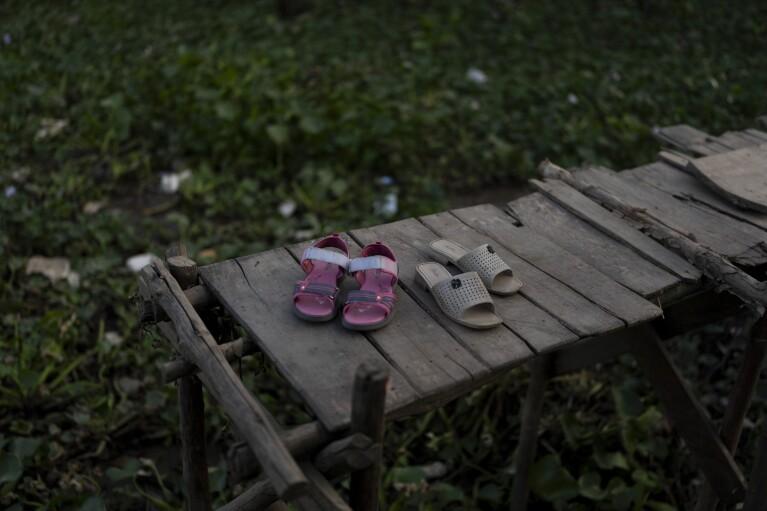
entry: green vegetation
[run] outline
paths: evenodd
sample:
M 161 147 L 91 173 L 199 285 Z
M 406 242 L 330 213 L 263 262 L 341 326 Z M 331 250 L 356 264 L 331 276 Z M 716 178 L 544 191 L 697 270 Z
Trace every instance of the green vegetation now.
M 748 126 L 755 115 L 765 113 L 767 5 L 759 1 L 606 2 L 583 1 L 322 2 L 288 22 L 275 17 L 273 2 L 194 1 L 56 2 L 10 0 L 0 5 L 0 342 L 0 507 L 63 509 L 135 509 L 147 500 L 157 509 L 177 509 L 181 500 L 176 441 L 175 389 L 161 384 L 154 366 L 170 356 L 162 342 L 139 329 L 130 300 L 136 277 L 125 267 L 125 259 L 184 238 L 201 263 L 239 255 L 319 233 L 383 221 L 371 205 L 377 196 L 376 178 L 385 174 L 397 180 L 401 217 L 442 209 L 451 194 L 522 181 L 545 156 L 568 166 L 586 160 L 621 168 L 650 160 L 657 148 L 650 135 L 650 126 L 686 122 L 715 132 Z M 557 380 L 549 394 L 533 488 L 540 509 L 676 509 L 689 503 L 690 461 L 659 415 L 653 399 L 630 362 Z M 512 453 L 519 430 L 517 415 L 526 377 L 517 372 L 504 381 L 431 413 L 391 427 L 385 500 L 392 509 L 492 509 L 504 506 L 513 476 Z M 687 340 L 681 348 L 691 377 L 706 391 L 732 377 L 714 340 L 727 337 L 727 329 L 706 332 Z M 306 419 L 271 368 L 256 359 L 242 366 L 246 380 L 286 425 Z M 232 439 L 224 418 L 211 410 L 207 431 L 215 460 L 210 477 L 219 502 L 233 495 L 220 454 Z M 67 258 L 80 279 L 55 281 L 24 271 L 31 255 Z M 192 171 L 177 195 L 158 193 L 160 173 Z M 447 465 L 446 475 L 427 484 L 421 464 L 437 460 Z M 721 402 L 710 400 L 711 412 L 720 412 Z M 296 211 L 278 212 L 288 202 Z

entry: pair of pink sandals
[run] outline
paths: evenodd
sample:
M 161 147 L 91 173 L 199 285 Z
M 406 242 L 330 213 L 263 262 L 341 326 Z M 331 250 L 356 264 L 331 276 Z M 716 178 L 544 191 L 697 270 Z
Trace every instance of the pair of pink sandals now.
M 339 308 L 337 301 L 340 289 L 340 284 L 347 272 L 353 275 L 361 287 L 349 292 L 343 305 L 342 322 L 346 328 L 354 330 L 373 330 L 385 326 L 392 319 L 396 297 L 394 290 L 398 277 L 397 263 L 393 251 L 383 243 L 377 242 L 366 245 L 362 250 L 359 257 L 350 259 L 348 245 L 338 234 L 332 234 L 314 243 L 304 251 L 301 261 L 301 265 L 306 274 L 305 278 L 296 283 L 293 298 L 294 311 L 298 317 L 307 321 L 316 322 L 329 321 L 335 317 Z

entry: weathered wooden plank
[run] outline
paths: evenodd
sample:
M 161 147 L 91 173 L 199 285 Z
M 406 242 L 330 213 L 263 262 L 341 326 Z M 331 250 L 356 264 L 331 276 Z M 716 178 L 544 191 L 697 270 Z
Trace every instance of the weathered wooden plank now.
M 664 192 L 671 194 L 678 198 L 696 201 L 709 207 L 719 212 L 761 228 L 767 230 L 767 215 L 738 207 L 725 200 L 693 176 L 688 173 L 661 162 L 638 167 L 624 172 L 622 174 L 630 175 Z M 686 165 L 689 160 L 685 160 L 683 164 Z
M 690 283 L 697 283 L 701 277 L 701 272 L 681 257 L 640 232 L 617 215 L 612 213 L 565 183 L 558 180 L 547 180 L 543 182 L 535 182 L 536 187 L 545 195 L 564 208 L 603 232 L 629 246 L 650 261 L 676 275 Z
M 756 144 L 750 139 L 744 138 L 735 132 L 726 132 L 717 137 L 711 137 L 708 142 L 716 142 L 733 150 L 749 147 Z
M 746 131 L 729 132 L 734 135 L 751 142 L 751 145 L 757 145 L 762 144 L 767 142 L 767 134 L 758 130 L 744 130 Z
M 492 205 L 481 205 L 452 211 L 456 216 L 470 226 L 490 236 L 520 257 L 567 285 L 622 320 L 631 325 L 652 319 L 662 314 L 660 308 L 619 284 L 572 254 L 526 227 L 514 225 L 511 217 Z
M 415 283 L 415 269 L 417 264 L 432 260 L 429 254 L 428 243 L 437 236 L 413 218 L 392 223 L 352 231 L 350 235 L 362 245 L 383 239 L 394 251 L 399 261 L 399 284 L 407 292 L 399 294 L 409 296 L 428 312 L 445 329 L 452 334 L 453 338 L 444 337 L 432 338 L 425 336 L 416 342 L 416 347 L 422 354 L 405 354 L 410 357 L 423 356 L 428 360 L 437 361 L 446 355 L 455 360 L 464 360 L 469 352 L 489 366 L 496 369 L 518 364 L 532 356 L 532 352 L 525 342 L 507 328 L 501 327 L 485 331 L 472 330 L 456 323 L 447 318 L 427 291 Z
M 741 207 L 767 213 L 767 145 L 745 148 L 719 155 L 715 155 L 694 160 L 688 164 L 688 168 L 707 185 L 733 203 Z
M 572 319 L 567 312 L 563 313 L 564 320 L 559 319 L 532 302 L 526 295 L 530 292 L 537 296 L 552 286 L 562 288 L 571 293 L 575 297 L 566 296 L 561 301 L 561 295 L 557 295 L 556 305 L 571 298 L 580 303 L 584 308 L 605 316 L 608 320 L 612 320 L 603 311 L 528 264 L 501 246 L 495 246 L 496 253 L 510 265 L 517 276 L 523 279 L 530 278 L 519 293 L 512 296 L 495 298 L 496 313 L 502 318 L 507 326 L 525 340 L 535 351 L 540 353 L 577 340 L 579 336 L 564 325 L 567 319 Z M 488 237 L 479 233 L 447 212 L 421 217 L 422 223 L 437 235 L 433 239 L 442 237 L 450 239 L 467 247 L 475 247 L 488 242 Z M 561 307 L 561 310 L 570 311 L 570 307 Z
M 746 129 L 743 133 L 748 135 L 757 140 L 761 143 L 767 143 L 767 132 L 762 131 L 757 129 Z
M 336 321 L 318 324 L 307 324 L 296 317 L 291 310 L 293 285 L 303 274 L 296 262 L 284 248 L 260 253 L 199 268 L 202 279 L 219 300 L 274 363 L 281 373 L 304 399 L 328 430 L 334 431 L 348 426 L 350 419 L 350 399 L 355 369 L 364 362 L 370 360 L 387 363 L 363 335 L 345 329 Z M 418 394 L 397 370 L 392 369 L 391 389 L 388 394 L 387 410 L 395 410 L 418 400 Z
M 444 328 L 407 293 L 399 289 L 395 309 L 396 319 L 382 329 L 365 333 L 366 337 L 370 340 L 389 362 L 401 372 L 422 397 L 443 393 L 470 383 L 474 379 L 479 379 L 490 369 L 468 351 Z M 298 260 L 308 243 L 287 247 Z M 353 257 L 360 249 L 359 245 L 353 240 L 347 237 Z M 353 278 L 347 278 L 345 282 L 352 288 L 357 287 Z M 400 273 L 405 269 L 411 269 L 404 262 L 400 262 Z M 384 240 L 389 244 L 389 237 L 375 238 Z M 394 247 L 395 255 L 400 258 L 399 252 Z
M 621 174 L 602 168 L 587 168 L 573 174 L 574 178 L 584 186 L 596 186 L 636 207 L 642 208 L 671 228 L 691 236 L 699 243 L 710 248 L 716 252 L 730 258 L 736 263 L 749 266 L 762 263 L 766 260 L 767 252 L 760 247 L 765 237 L 763 231 L 744 223 L 718 213 L 704 206 L 687 201 L 671 200 L 669 195 L 646 184 L 629 173 Z
M 617 241 L 575 216 L 569 213 L 540 193 L 534 193 L 510 202 L 508 205 L 513 216 L 517 218 L 524 224 L 585 261 L 624 286 L 645 297 L 658 296 L 681 282 L 679 278 L 665 271 L 642 257 L 626 245 Z
M 709 141 L 705 142 L 699 143 L 691 145 L 687 148 L 687 152 L 695 156 L 707 156 L 724 152 L 731 150 L 730 148 L 719 143 L 714 141 Z
M 693 145 L 705 142 L 709 134 L 685 124 L 653 128 L 653 134 L 655 138 L 664 143 L 686 150 Z
M 547 161 L 540 166 L 540 172 L 544 177 L 561 180 L 609 208 L 618 211 L 650 236 L 679 253 L 699 267 L 712 281 L 741 298 L 749 308 L 763 314 L 767 300 L 763 283 L 732 263 L 728 258 L 669 227 L 642 208 L 618 198 L 601 187 L 579 181 L 568 171 Z
M 144 287 L 150 291 L 152 299 L 163 309 L 174 325 L 178 340 L 176 347 L 182 355 L 200 368 L 199 378 L 226 413 L 256 455 L 280 496 L 288 498 L 303 494 L 308 486 L 308 482 L 285 446 L 276 430 L 273 418 L 247 390 L 234 372 L 205 325 L 185 296 L 179 285 L 161 261 L 157 260 L 142 270 L 140 276 Z
M 503 245 L 497 244 L 496 251 L 510 265 L 517 276 L 524 284 L 518 294 L 522 296 L 557 319 L 569 329 L 581 337 L 603 333 L 620 328 L 625 324 L 617 318 L 564 284 L 518 256 Z M 456 241 L 463 240 L 468 244 L 490 241 L 486 233 L 482 235 L 449 212 L 421 218 L 427 226 L 436 230 L 440 237 L 456 237 Z M 555 347 L 560 343 L 549 344 L 545 336 L 538 341 L 542 343 L 540 347 L 542 352 Z M 508 316 L 513 328 L 515 316 Z M 509 299 L 504 297 L 503 303 Z M 508 302 L 513 306 L 513 300 Z M 429 241 L 433 238 L 425 238 Z

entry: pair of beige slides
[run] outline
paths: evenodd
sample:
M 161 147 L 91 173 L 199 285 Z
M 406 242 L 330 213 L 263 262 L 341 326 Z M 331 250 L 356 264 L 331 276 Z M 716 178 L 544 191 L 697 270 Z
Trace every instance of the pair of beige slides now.
M 522 283 L 514 275 L 510 267 L 496 253 L 490 244 L 482 244 L 471 251 L 450 239 L 438 239 L 429 244 L 436 262 L 422 263 L 416 267 L 416 281 L 431 293 L 443 312 L 452 320 L 467 327 L 477 329 L 485 329 L 497 326 L 503 321 L 495 313 L 495 307 L 490 293 L 503 296 L 513 295 L 522 287 Z M 442 264 L 452 264 L 466 273 L 453 276 Z

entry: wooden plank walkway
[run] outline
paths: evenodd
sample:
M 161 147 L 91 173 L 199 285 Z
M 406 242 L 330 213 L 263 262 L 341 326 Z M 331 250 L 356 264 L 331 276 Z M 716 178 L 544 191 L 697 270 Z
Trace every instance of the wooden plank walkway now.
M 201 278 L 220 302 L 246 330 L 329 430 L 343 429 L 349 424 L 351 386 L 355 367 L 370 359 L 387 365 L 393 378 L 386 412 L 395 417 L 429 407 L 466 392 L 534 356 L 657 318 L 662 314 L 659 305 L 683 296 L 700 285 L 701 273 L 682 258 L 641 233 L 631 223 L 557 180 L 540 183 L 540 191 L 508 203 L 508 211 L 486 204 L 354 230 L 344 235 L 354 251 L 372 241 L 383 240 L 393 248 L 400 261 L 397 319 L 384 329 L 363 334 L 347 331 L 336 322 L 309 326 L 293 317 L 289 305 L 292 294 L 291 284 L 302 275 L 298 262 L 306 243 L 200 267 Z M 757 130 L 730 132 L 716 138 L 689 126 L 681 125 L 656 130 L 658 138 L 693 156 L 678 153 L 670 157 L 681 169 L 661 161 L 619 173 L 601 168 L 588 168 L 574 173 L 579 182 L 601 188 L 651 213 L 668 225 L 746 267 L 767 263 L 765 239 L 767 216 L 732 206 L 686 172 L 684 166 L 696 155 L 714 155 L 767 142 L 767 134 Z M 525 284 L 516 296 L 494 299 L 504 326 L 488 331 L 475 331 L 452 322 L 443 315 L 428 292 L 415 284 L 415 265 L 431 260 L 428 242 L 443 236 L 470 247 L 490 242 Z
M 533 383 L 527 397 L 519 458 L 527 468 L 535 458 L 535 438 L 546 378 L 631 352 L 656 389 L 672 424 L 688 445 L 709 486 L 701 501 L 716 504 L 716 497 L 732 503 L 744 494 L 743 478 L 731 454 L 748 404 L 736 393 L 721 439 L 648 323 L 681 306 L 700 314 L 705 305 L 689 305 L 713 287 L 698 269 L 668 247 L 694 247 L 696 260 L 703 251 L 730 270 L 713 276 L 724 281 L 745 269 L 756 275 L 767 268 L 767 213 L 738 207 L 695 177 L 695 171 L 714 176 L 726 169 L 743 174 L 744 160 L 759 183 L 757 194 L 764 194 L 761 171 L 767 158 L 767 132 L 751 129 L 714 136 L 684 124 L 654 130 L 657 138 L 675 149 L 661 153 L 657 162 L 620 172 L 594 166 L 568 172 L 554 168 L 559 178 L 533 182 L 538 191 L 502 206 L 484 204 L 342 232 L 354 256 L 367 243 L 382 240 L 396 252 L 400 269 L 395 320 L 383 329 L 363 333 L 345 330 L 338 321 L 308 325 L 291 313 L 293 283 L 303 276 L 298 260 L 310 241 L 199 267 L 200 286 L 195 275 L 182 290 L 173 278 L 185 268 L 156 264 L 143 272 L 143 296 L 158 302 L 168 317 L 177 330 L 168 334 L 192 365 L 183 382 L 197 381 L 192 371 L 200 368 L 200 378 L 230 414 L 244 409 L 235 422 L 248 433 L 245 437 L 269 476 L 263 490 L 237 497 L 236 507 L 264 498 L 263 504 L 302 493 L 310 484 L 315 497 L 330 509 L 348 509 L 319 470 L 306 461 L 297 466 L 289 455 L 305 449 L 295 435 L 278 435 L 279 426 L 244 389 L 226 361 L 229 356 L 215 342 L 183 290 L 192 285 L 213 296 L 247 333 L 247 338 L 229 344 L 256 343 L 320 422 L 306 429 L 316 444 L 344 431 L 362 435 L 369 445 L 381 439 L 384 421 L 423 411 L 465 394 L 528 361 L 534 361 Z M 428 292 L 416 283 L 415 266 L 432 260 L 429 242 L 446 237 L 470 248 L 489 242 L 525 285 L 514 297 L 493 297 L 503 325 L 486 331 L 471 330 L 447 319 Z M 377 469 L 372 466 L 364 477 L 355 471 L 352 494 L 375 503 Z M 766 350 L 753 349 L 739 381 L 754 382 Z M 523 509 L 527 490 L 524 477 L 514 477 L 513 505 Z M 186 417 L 203 417 L 201 394 L 194 403 L 187 397 Z M 376 388 L 377 399 L 365 398 L 368 383 Z M 345 279 L 342 294 L 355 287 L 352 279 Z M 277 454 L 268 452 L 270 442 L 278 446 Z M 711 278 L 711 267 L 699 264 Z

